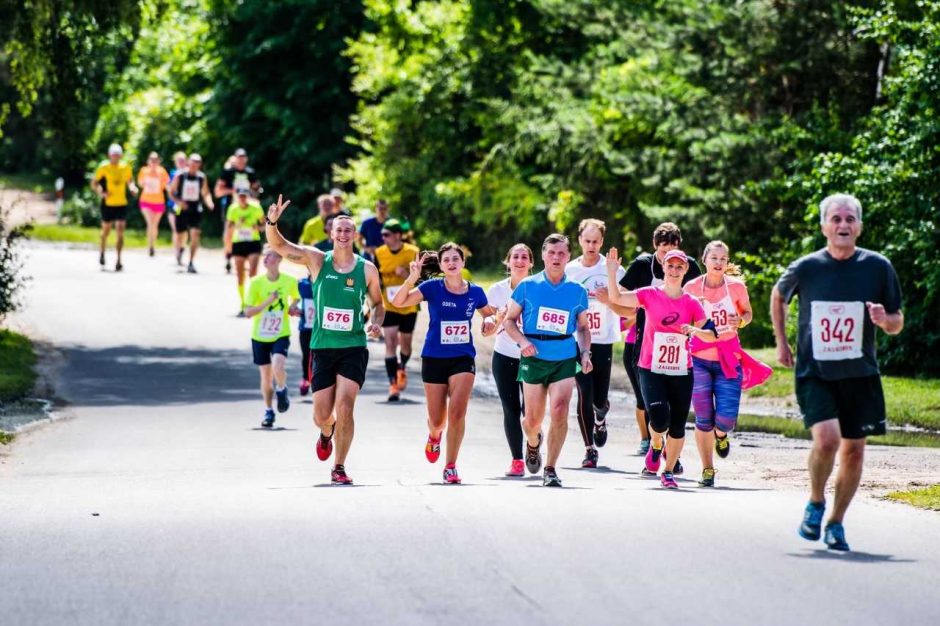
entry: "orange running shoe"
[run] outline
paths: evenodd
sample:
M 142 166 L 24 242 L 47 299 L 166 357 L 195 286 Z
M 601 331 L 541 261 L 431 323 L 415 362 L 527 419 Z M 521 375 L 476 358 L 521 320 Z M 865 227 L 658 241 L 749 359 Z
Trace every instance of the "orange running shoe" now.
M 399 401 L 400 397 L 400 390 L 396 384 L 389 384 L 388 401 L 391 402 L 395 402 Z
M 408 376 L 407 371 L 403 368 L 398 368 L 397 373 L 396 385 L 400 391 L 404 391 L 406 389 L 408 382 Z

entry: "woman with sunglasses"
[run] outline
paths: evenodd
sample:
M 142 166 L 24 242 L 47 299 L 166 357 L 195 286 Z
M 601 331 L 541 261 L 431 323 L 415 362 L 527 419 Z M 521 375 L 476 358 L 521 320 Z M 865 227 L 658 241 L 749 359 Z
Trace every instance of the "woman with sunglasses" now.
M 141 168 L 138 174 L 138 181 L 141 191 L 139 199 L 139 206 L 146 224 L 146 234 L 150 257 L 154 256 L 160 220 L 166 209 L 166 201 L 165 190 L 170 180 L 170 176 L 164 167 L 162 167 L 159 155 L 155 152 L 151 152 L 148 156 L 147 165 Z
M 495 307 L 489 305 L 483 289 L 465 280 L 462 274 L 465 262 L 464 251 L 456 243 L 448 242 L 440 248 L 435 258 L 426 252 L 410 265 L 410 273 L 401 288 L 394 296 L 391 304 L 400 309 L 417 305 L 422 301 L 427 301 L 430 321 L 422 353 L 422 372 L 427 404 L 429 434 L 425 449 L 426 459 L 433 464 L 440 457 L 440 445 L 445 429 L 447 439 L 446 462 L 442 480 L 448 484 L 459 484 L 461 480 L 456 469 L 456 463 L 465 428 L 465 417 L 475 377 L 475 352 L 471 330 L 472 317 L 477 310 L 484 318 L 482 333 L 486 337 L 497 329 L 492 319 L 486 319 L 496 313 Z M 425 264 L 436 260 L 444 277 L 426 280 L 416 287 Z

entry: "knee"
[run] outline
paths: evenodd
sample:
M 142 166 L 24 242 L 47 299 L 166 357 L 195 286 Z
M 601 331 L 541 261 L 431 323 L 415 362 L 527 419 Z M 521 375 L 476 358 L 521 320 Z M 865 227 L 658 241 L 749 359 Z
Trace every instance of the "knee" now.
M 715 425 L 717 428 L 719 430 L 726 433 L 733 431 L 736 426 L 737 417 L 715 416 Z
M 715 426 L 709 418 L 705 417 L 700 417 L 696 414 L 695 426 L 698 431 L 704 432 L 708 433 L 713 431 Z
M 667 431 L 669 426 L 669 422 L 670 412 L 668 404 L 664 402 L 655 402 L 651 403 L 647 403 L 646 410 L 652 430 L 658 433 L 663 433 Z
M 833 456 L 838 452 L 840 445 L 840 438 L 836 435 L 829 433 L 814 433 L 814 449 L 819 453 L 828 456 Z
M 841 452 L 841 462 L 846 465 L 859 466 L 863 463 L 864 457 L 864 440 L 859 440 L 859 443 L 854 440 L 848 440 L 843 446 Z

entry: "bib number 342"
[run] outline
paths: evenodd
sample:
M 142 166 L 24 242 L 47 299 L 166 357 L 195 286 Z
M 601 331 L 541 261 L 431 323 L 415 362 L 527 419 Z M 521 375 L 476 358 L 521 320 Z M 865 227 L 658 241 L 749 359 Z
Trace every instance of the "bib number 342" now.
M 862 358 L 862 341 L 864 317 L 864 304 L 858 301 L 848 302 L 813 301 L 811 311 L 811 323 L 813 358 L 818 361 L 829 361 Z

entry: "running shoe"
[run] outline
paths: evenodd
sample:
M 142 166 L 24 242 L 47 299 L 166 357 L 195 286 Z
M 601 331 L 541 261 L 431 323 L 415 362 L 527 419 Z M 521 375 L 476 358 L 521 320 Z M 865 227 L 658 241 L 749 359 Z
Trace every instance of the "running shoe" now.
M 596 468 L 598 461 L 598 452 L 596 448 L 587 448 L 586 451 L 585 456 L 582 462 L 582 468 Z
M 306 396 L 310 391 L 310 384 L 308 380 L 302 379 L 299 384 L 299 396 Z
M 645 457 L 645 470 L 651 474 L 656 474 L 660 467 L 661 457 L 664 450 L 655 448 L 650 446 Z
M 648 439 L 642 439 L 636 453 L 639 456 L 645 456 L 648 452 L 651 446 L 651 440 L 647 438 Z
M 407 371 L 403 368 L 399 368 L 397 371 L 396 386 L 400 392 L 405 390 L 407 386 L 408 382 L 408 376 Z
M 184 249 L 182 248 L 178 248 L 177 251 L 176 258 L 177 264 L 178 266 L 182 266 L 182 259 L 184 251 Z
M 449 464 L 443 471 L 443 480 L 445 484 L 460 484 L 461 480 L 457 472 L 456 468 L 454 464 Z
M 329 436 L 324 436 L 321 431 L 316 446 L 316 452 L 319 460 L 324 461 L 329 458 L 332 452 L 333 448 L 332 438 L 335 431 L 335 422 Z
M 684 469 L 681 463 L 680 459 L 677 459 L 675 463 L 674 468 L 672 472 L 675 476 L 679 476 L 684 474 Z
M 425 449 L 426 458 L 431 463 L 435 463 L 439 458 L 441 450 L 441 438 L 433 439 L 430 434 L 429 434 Z
M 99 265 L 103 267 L 106 263 L 105 255 L 102 251 L 102 253 L 100 253 L 99 261 Z
M 799 528 L 799 534 L 805 539 L 812 541 L 819 540 L 821 535 L 821 527 L 825 509 L 825 503 L 816 503 L 809 501 L 805 509 L 803 520 Z
M 541 469 L 542 463 L 542 457 L 540 452 L 540 448 L 543 438 L 541 433 L 539 433 L 538 443 L 536 447 L 531 447 L 526 440 L 526 454 L 525 461 L 526 467 L 530 474 L 536 474 Z
M 543 486 L 548 487 L 562 487 L 562 482 L 555 471 L 554 467 L 546 466 L 543 475 Z
M 227 258 L 226 261 L 225 266 L 225 270 L 227 274 L 231 273 L 232 266 L 229 258 Z
M 245 312 L 244 309 L 240 309 L 236 315 L 237 318 L 245 318 L 247 317 Z
M 286 412 L 289 408 L 290 404 L 287 386 L 280 390 L 275 389 L 275 393 L 277 400 L 277 410 L 280 414 Z
M 825 528 L 824 542 L 830 550 L 843 551 L 849 552 L 850 548 L 845 539 L 845 533 L 843 525 L 837 522 L 830 522 Z
M 510 477 L 523 477 L 525 474 L 525 465 L 523 459 L 513 459 L 509 470 L 505 474 L 505 476 Z
M 115 266 L 115 272 L 119 272 L 122 271 L 123 267 L 122 263 L 118 262 L 117 262 Z
M 198 273 L 197 272 L 192 262 L 191 261 L 188 265 L 187 269 L 187 273 L 194 274 Z
M 715 470 L 712 468 L 705 468 L 702 473 L 702 477 L 699 481 L 698 484 L 703 487 L 714 487 Z
M 716 436 L 715 443 L 715 450 L 717 455 L 721 458 L 727 458 L 730 452 L 730 442 L 727 433 L 725 436 L 720 438 Z
M 155 255 L 155 251 L 153 247 L 150 247 L 149 250 L 149 255 L 150 257 L 154 257 Z
M 387 398 L 389 402 L 396 402 L 400 400 L 400 391 L 396 384 L 390 384 L 389 387 L 388 398 Z
M 664 471 L 660 477 L 662 487 L 666 489 L 678 489 L 678 485 L 676 481 L 672 472 Z
M 331 473 L 331 483 L 335 485 L 353 485 L 353 480 L 346 473 L 343 465 L 336 465 Z
M 594 434 L 594 442 L 597 447 L 602 447 L 606 444 L 608 435 L 606 420 L 606 416 L 609 411 L 610 405 L 608 400 L 603 407 L 594 406 L 595 415 Z
M 273 427 L 275 420 L 275 412 L 271 409 L 266 409 L 263 421 L 262 420 L 261 426 L 264 428 L 269 428 Z

